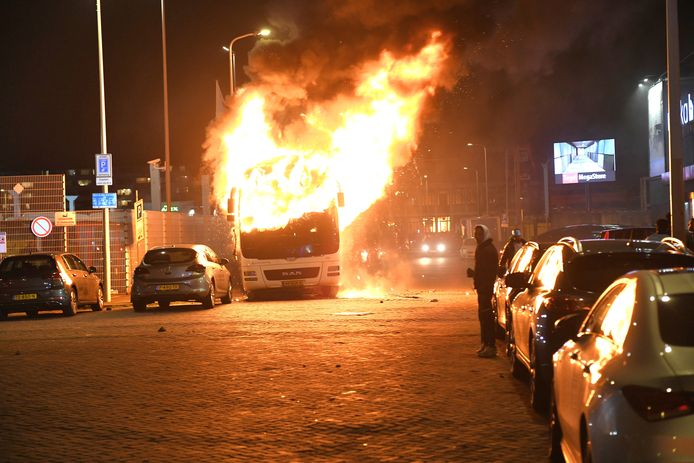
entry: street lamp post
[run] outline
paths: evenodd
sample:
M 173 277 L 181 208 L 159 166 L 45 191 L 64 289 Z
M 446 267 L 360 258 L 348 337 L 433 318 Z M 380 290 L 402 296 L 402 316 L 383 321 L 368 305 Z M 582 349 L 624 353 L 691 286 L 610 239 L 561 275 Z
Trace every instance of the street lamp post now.
M 488 177 L 487 154 L 487 150 L 486 145 L 482 145 L 484 156 L 484 166 L 485 188 L 485 216 L 489 216 L 489 202 L 488 185 L 489 187 L 488 181 Z M 472 143 L 467 143 L 467 146 L 479 146 Z
M 235 77 L 235 55 L 233 51 L 233 47 L 234 43 L 242 39 L 250 37 L 266 37 L 270 35 L 270 29 L 262 29 L 262 30 L 241 35 L 231 40 L 228 47 L 223 47 L 223 49 L 229 53 L 230 91 L 230 95 L 234 95 L 236 90 Z
M 475 174 L 476 194 L 476 201 L 477 211 L 478 217 L 480 214 L 480 205 L 479 196 L 480 198 L 479 191 L 479 171 L 476 169 L 469 168 L 467 167 L 463 167 L 463 170 L 474 170 Z

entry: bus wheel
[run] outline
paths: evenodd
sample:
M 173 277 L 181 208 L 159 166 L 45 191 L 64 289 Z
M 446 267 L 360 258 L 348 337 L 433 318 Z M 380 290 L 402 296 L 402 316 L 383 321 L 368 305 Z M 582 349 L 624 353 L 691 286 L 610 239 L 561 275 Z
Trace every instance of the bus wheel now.
M 336 298 L 337 294 L 338 294 L 339 288 L 338 286 L 327 286 L 322 288 L 322 293 L 324 297 L 331 298 Z

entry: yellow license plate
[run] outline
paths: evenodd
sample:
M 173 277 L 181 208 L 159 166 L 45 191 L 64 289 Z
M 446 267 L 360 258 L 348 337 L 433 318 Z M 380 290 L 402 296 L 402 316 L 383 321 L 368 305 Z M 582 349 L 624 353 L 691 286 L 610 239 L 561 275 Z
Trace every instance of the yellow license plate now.
M 156 290 L 159 291 L 167 291 L 180 289 L 178 284 L 168 284 L 166 285 L 160 285 L 156 287 Z
M 304 280 L 289 280 L 287 281 L 282 281 L 282 286 L 285 287 L 297 287 L 304 286 Z
M 37 294 L 35 293 L 29 293 L 27 294 L 21 294 L 15 295 L 13 296 L 13 300 L 33 300 L 37 299 Z

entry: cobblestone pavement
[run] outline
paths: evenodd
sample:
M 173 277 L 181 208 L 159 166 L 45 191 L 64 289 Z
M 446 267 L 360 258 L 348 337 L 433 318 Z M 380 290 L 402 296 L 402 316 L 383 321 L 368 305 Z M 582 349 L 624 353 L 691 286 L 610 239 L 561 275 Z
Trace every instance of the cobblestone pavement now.
M 34 320 L 16 316 L 0 325 L 0 461 L 80 461 L 167 462 L 190 461 L 294 461 L 407 462 L 489 461 L 528 462 L 545 459 L 548 442 L 545 422 L 529 408 L 527 385 L 511 378 L 506 358 L 480 359 L 474 354 L 479 342 L 474 295 L 451 291 L 410 293 L 379 299 L 237 302 L 205 311 L 191 304 L 139 313 L 119 308 L 102 312 L 81 312 L 75 317 L 45 314 Z

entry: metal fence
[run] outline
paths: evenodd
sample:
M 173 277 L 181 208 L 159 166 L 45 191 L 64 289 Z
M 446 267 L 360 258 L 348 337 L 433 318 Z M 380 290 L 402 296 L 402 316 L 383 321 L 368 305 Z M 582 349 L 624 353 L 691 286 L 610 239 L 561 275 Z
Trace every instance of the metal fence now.
M 0 255 L 0 259 L 10 255 L 40 252 L 70 252 L 80 257 L 86 265 L 96 267 L 98 276 L 103 277 L 104 272 L 103 249 L 103 212 L 99 210 L 75 211 L 76 222 L 74 226 L 55 226 L 48 236 L 40 238 L 31 232 L 31 223 L 36 217 L 45 216 L 53 222 L 56 213 L 65 211 L 65 181 L 63 175 L 38 175 L 34 176 L 0 176 L 0 231 L 6 235 L 6 253 Z M 207 244 L 221 256 L 230 257 L 233 253 L 233 242 L 230 224 L 221 216 L 191 216 L 181 213 L 164 213 L 156 211 L 144 211 L 141 238 L 138 241 L 135 210 L 113 209 L 110 213 L 111 288 L 113 293 L 128 293 L 131 284 L 132 272 L 149 248 L 156 246 L 189 243 Z

